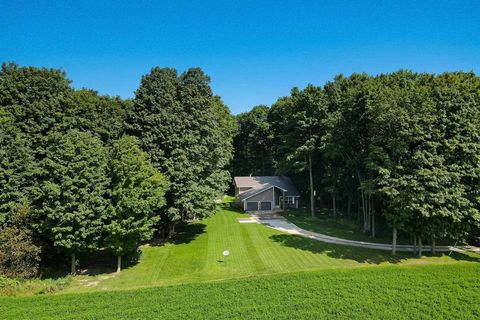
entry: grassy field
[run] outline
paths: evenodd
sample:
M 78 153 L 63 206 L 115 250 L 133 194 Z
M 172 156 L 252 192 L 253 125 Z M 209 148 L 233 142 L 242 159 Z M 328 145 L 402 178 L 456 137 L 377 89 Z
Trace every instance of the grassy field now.
M 246 215 L 231 208 L 228 203 L 216 214 L 205 221 L 178 226 L 178 235 L 172 243 L 143 245 L 139 262 L 125 269 L 119 274 L 91 269 L 92 274 L 69 277 L 67 282 L 63 278 L 42 280 L 42 295 L 29 295 L 26 289 L 15 297 L 0 297 L 0 319 L 127 319 L 160 318 L 164 319 L 245 318 L 318 318 L 322 317 L 351 318 L 479 318 L 477 300 L 480 287 L 480 255 L 456 253 L 432 257 L 414 258 L 408 253 L 393 257 L 387 252 L 328 244 L 283 233 L 259 224 L 239 224 L 237 219 Z M 49 286 L 62 288 L 59 292 L 52 294 Z M 226 259 L 222 255 L 223 250 L 230 250 L 231 254 Z
M 69 292 L 79 292 L 97 290 L 114 290 L 228 279 L 260 275 L 308 270 L 349 268 L 392 264 L 409 265 L 447 263 L 454 263 L 460 260 L 470 261 L 480 259 L 475 255 L 455 253 L 450 256 L 425 257 L 421 259 L 413 258 L 411 254 L 405 253 L 392 257 L 389 252 L 328 244 L 282 233 L 259 224 L 239 224 L 237 218 L 246 216 L 232 209 L 226 204 L 222 210 L 210 218 L 201 222 L 179 226 L 176 241 L 159 246 L 147 245 L 142 247 L 142 256 L 139 263 L 122 271 L 120 275 L 112 274 L 99 274 L 92 276 L 76 276 L 64 291 Z M 225 259 L 222 255 L 223 250 L 228 250 L 232 253 Z
M 320 319 L 324 318 L 347 319 L 478 319 L 480 315 L 478 300 L 480 289 L 480 263 L 459 263 L 448 265 L 434 265 L 418 267 L 394 266 L 370 268 L 330 270 L 303 272 L 198 284 L 188 284 L 135 290 L 21 297 L 0 297 L 0 318 L 5 319 L 241 319 Z

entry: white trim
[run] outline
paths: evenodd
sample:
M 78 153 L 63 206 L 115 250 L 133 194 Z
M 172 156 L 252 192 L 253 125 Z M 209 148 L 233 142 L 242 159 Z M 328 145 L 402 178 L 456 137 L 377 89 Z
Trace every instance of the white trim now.
M 289 204 L 287 205 L 296 204 L 296 198 L 300 197 L 298 196 L 281 196 L 282 200 L 283 202 L 284 200 L 284 204 Z

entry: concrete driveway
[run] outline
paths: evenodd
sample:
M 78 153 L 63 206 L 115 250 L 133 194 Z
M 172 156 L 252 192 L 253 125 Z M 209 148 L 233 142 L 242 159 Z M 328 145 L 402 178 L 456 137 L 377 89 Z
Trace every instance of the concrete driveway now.
M 259 223 L 274 229 L 280 231 L 290 234 L 295 235 L 328 243 L 381 250 L 392 251 L 392 244 L 386 244 L 349 240 L 318 233 L 302 229 L 281 216 L 274 214 L 270 214 L 268 215 L 252 215 L 248 218 L 240 218 L 237 220 L 241 223 Z M 468 251 L 480 253 L 480 248 L 469 246 L 436 246 L 436 251 L 439 252 L 462 251 Z M 413 252 L 414 250 L 412 245 L 397 245 L 397 251 L 409 252 Z M 423 245 L 422 249 L 427 252 L 432 247 Z

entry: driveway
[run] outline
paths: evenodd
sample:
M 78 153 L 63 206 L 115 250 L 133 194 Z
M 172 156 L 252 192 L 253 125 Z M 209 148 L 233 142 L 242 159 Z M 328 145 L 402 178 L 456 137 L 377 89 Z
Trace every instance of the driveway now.
M 295 235 L 328 243 L 381 250 L 392 251 L 392 244 L 386 244 L 349 240 L 318 233 L 302 229 L 281 216 L 273 214 L 269 215 L 252 215 L 248 218 L 241 218 L 237 220 L 241 223 L 259 223 L 274 229 L 280 231 L 290 234 Z M 480 248 L 469 246 L 436 246 L 436 251 L 439 252 L 462 251 L 468 251 L 480 253 Z M 410 252 L 414 251 L 412 245 L 397 245 L 397 251 Z M 426 251 L 430 250 L 432 246 L 422 246 L 423 250 Z

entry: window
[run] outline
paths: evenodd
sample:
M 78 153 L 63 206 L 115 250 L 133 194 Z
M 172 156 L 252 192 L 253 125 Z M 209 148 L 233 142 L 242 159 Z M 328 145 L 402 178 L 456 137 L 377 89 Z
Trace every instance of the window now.
M 295 202 L 295 197 L 291 196 L 286 196 L 285 199 L 285 204 L 294 204 Z M 283 202 L 283 198 L 281 195 L 280 200 L 280 202 L 284 203 Z

